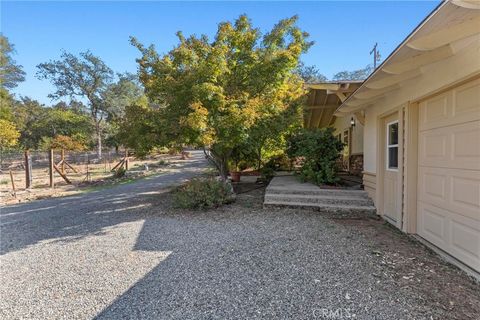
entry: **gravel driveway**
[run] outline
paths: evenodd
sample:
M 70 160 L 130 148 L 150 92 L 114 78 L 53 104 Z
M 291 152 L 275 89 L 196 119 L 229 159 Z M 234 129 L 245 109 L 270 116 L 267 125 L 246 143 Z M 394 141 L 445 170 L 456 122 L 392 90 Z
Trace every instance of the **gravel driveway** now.
M 446 264 L 424 248 L 405 239 L 404 235 L 377 223 L 372 231 L 364 232 L 360 228 L 306 211 L 282 210 L 263 210 L 261 206 L 262 189 L 241 194 L 236 204 L 205 212 L 194 212 L 171 209 L 170 197 L 161 188 L 198 173 L 205 165 L 200 154 L 195 154 L 196 160 L 188 164 L 179 172 L 74 197 L 53 199 L 3 208 L 1 213 L 0 318 L 5 319 L 285 319 L 477 319 L 480 313 L 480 287 L 458 270 Z M 399 252 L 378 245 L 371 232 L 382 232 L 411 251 Z M 394 269 L 402 263 L 407 267 L 415 265 L 422 270 L 412 276 L 406 269 Z M 425 280 L 439 284 L 426 291 L 418 289 Z M 448 278 L 449 283 L 435 282 L 437 278 Z

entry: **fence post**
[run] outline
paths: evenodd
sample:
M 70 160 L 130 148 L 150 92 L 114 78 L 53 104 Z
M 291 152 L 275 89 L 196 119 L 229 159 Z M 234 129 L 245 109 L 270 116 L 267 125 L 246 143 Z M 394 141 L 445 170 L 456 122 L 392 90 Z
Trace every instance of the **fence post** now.
M 128 161 L 129 161 L 128 156 L 128 149 L 126 149 L 125 152 L 125 169 L 127 172 L 129 164 Z
M 61 150 L 61 173 L 64 174 L 65 174 L 65 153 L 63 147 Z
M 9 171 L 12 186 L 14 197 L 14 198 L 18 198 L 16 196 L 16 190 L 13 174 L 12 170 Z
M 24 157 L 25 155 L 25 169 L 26 185 L 26 189 L 28 189 L 32 187 L 32 180 L 33 182 L 32 175 L 32 161 L 31 156 L 28 150 L 25 150 Z
M 53 163 L 54 165 L 53 149 L 50 149 L 49 154 L 49 184 L 51 188 L 54 188 L 54 171 Z

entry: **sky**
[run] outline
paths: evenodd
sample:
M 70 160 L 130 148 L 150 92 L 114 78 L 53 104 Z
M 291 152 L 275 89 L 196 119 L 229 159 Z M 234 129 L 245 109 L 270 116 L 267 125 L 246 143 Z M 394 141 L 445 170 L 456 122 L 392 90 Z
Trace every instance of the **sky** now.
M 6 1 L 0 0 L 0 30 L 15 45 L 16 53 L 14 58 L 25 70 L 27 79 L 14 90 L 16 96 L 28 96 L 48 105 L 53 102 L 47 95 L 55 90 L 47 80 L 38 80 L 35 76 L 37 64 L 58 58 L 63 50 L 76 54 L 88 50 L 101 58 L 116 72 L 136 72 L 137 66 L 135 59 L 139 57 L 139 51 L 129 44 L 129 37 L 134 36 L 145 45 L 154 44 L 158 52 L 166 53 L 177 44 L 176 32 L 180 30 L 186 35 L 195 34 L 205 34 L 212 38 L 219 22 L 233 20 L 245 12 L 255 25 L 265 34 L 280 19 L 298 15 L 300 28 L 309 33 L 314 45 L 302 58 L 306 65 L 314 65 L 329 78 L 339 71 L 360 69 L 374 61 L 369 53 L 376 41 L 383 61 L 407 35 L 438 5 L 439 1 L 341 1 L 277 2 L 269 1 L 257 2 L 217 1 L 213 2 L 109 1 L 60 1 L 46 2 Z

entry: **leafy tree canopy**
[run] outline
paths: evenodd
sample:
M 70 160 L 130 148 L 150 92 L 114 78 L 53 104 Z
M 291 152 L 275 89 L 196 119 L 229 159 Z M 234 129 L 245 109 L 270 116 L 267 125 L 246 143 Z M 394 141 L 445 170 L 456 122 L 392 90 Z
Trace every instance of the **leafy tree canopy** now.
M 58 135 L 61 135 L 73 137 L 85 144 L 90 144 L 90 139 L 93 128 L 93 124 L 88 114 L 70 107 L 65 103 L 60 103 L 52 107 L 46 107 L 37 101 L 23 96 L 19 101 L 15 102 L 11 110 L 16 127 L 21 131 L 20 142 L 21 146 L 31 149 L 37 149 L 44 138 L 52 138 Z M 73 106 L 78 105 L 74 101 Z
M 58 99 L 62 97 L 69 97 L 74 98 L 78 97 L 87 99 L 91 117 L 95 124 L 95 131 L 97 138 L 97 154 L 101 159 L 102 138 L 101 125 L 107 114 L 106 105 L 103 99 L 103 95 L 113 80 L 114 73 L 100 58 L 94 55 L 90 51 L 86 51 L 77 56 L 67 52 L 63 52 L 60 60 L 55 60 L 38 65 L 37 79 L 49 79 L 54 85 L 57 90 L 49 95 L 52 99 Z
M 25 81 L 25 73 L 22 69 L 22 66 L 17 64 L 12 56 L 15 52 L 14 45 L 10 43 L 7 37 L 0 33 L 0 83 L 2 88 L 9 89 L 16 87 L 19 82 Z
M 333 80 L 364 80 L 374 71 L 372 66 L 368 64 L 365 68 L 353 71 L 342 71 L 337 73 L 333 76 Z
M 0 131 L 0 151 L 10 148 L 14 147 L 18 142 L 18 137 L 19 139 L 20 134 L 16 128 L 14 123 L 10 121 L 4 119 L 0 119 L 0 127 L 2 128 Z
M 162 140 L 167 144 L 195 144 L 206 148 L 208 156 L 215 164 L 224 178 L 227 174 L 230 155 L 235 147 L 243 144 L 249 137 L 250 131 L 266 113 L 278 114 L 295 104 L 303 95 L 302 80 L 293 72 L 298 65 L 301 54 L 307 51 L 313 43 L 307 41 L 308 35 L 296 26 L 297 16 L 282 20 L 269 32 L 262 36 L 259 30 L 253 27 L 247 16 L 242 15 L 234 23 L 224 22 L 219 24 L 215 38 L 211 41 L 204 35 L 199 37 L 193 36 L 186 38 L 181 32 L 177 33 L 179 44 L 165 55 L 159 55 L 153 46 L 145 47 L 132 37 L 131 42 L 141 51 L 142 57 L 138 59 L 140 80 L 144 86 L 149 99 L 158 106 L 159 120 L 158 126 L 162 128 Z
M 302 62 L 300 62 L 295 72 L 307 83 L 318 83 L 327 81 L 327 77 L 320 72 L 317 67 L 313 65 L 309 66 L 306 65 Z
M 114 83 L 109 84 L 105 91 L 102 94 L 102 99 L 108 114 L 109 119 L 118 119 L 124 116 L 126 107 L 135 103 L 144 96 L 144 91 L 139 83 L 137 75 L 127 73 L 122 74 L 118 74 L 118 81 Z

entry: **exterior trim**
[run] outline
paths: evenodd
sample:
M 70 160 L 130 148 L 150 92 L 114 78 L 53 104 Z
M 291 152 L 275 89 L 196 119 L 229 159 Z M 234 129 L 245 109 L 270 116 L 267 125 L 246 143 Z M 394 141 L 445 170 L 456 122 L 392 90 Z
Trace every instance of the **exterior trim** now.
M 363 181 L 364 189 L 372 199 L 376 204 L 375 194 L 376 196 L 376 174 L 371 172 L 364 171 L 363 174 Z

